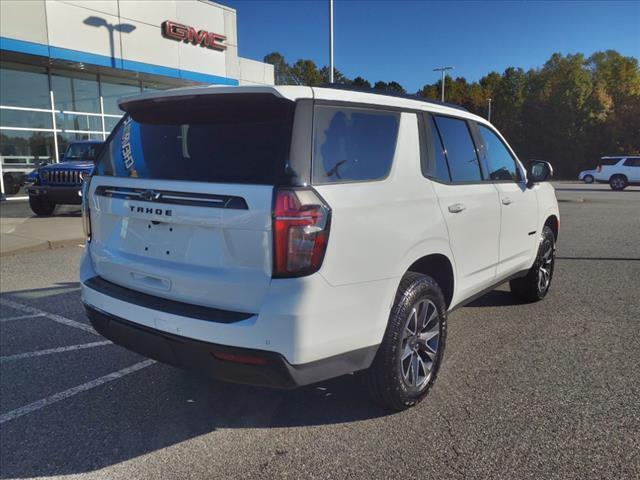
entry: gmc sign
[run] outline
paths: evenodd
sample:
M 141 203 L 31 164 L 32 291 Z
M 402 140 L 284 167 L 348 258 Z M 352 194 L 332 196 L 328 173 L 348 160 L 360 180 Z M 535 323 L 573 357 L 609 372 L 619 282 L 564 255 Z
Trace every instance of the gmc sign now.
M 226 40 L 226 36 L 203 30 L 196 31 L 195 28 L 175 22 L 167 20 L 162 23 L 162 35 L 167 38 L 185 42 L 220 51 L 224 51 L 227 47 L 223 42 Z

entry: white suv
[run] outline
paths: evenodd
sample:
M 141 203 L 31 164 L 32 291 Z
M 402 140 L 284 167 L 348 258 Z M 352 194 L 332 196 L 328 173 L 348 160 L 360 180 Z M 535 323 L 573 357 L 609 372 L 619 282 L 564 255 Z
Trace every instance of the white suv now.
M 116 343 L 166 363 L 196 369 L 228 381 L 278 387 L 295 387 L 362 370 L 375 398 L 391 409 L 405 409 L 421 400 L 435 380 L 445 347 L 447 313 L 510 279 L 513 294 L 527 302 L 544 298 L 552 280 L 559 216 L 553 186 L 544 182 L 552 173 L 547 162 L 532 162 L 526 171 L 502 136 L 485 120 L 461 108 L 410 98 L 333 88 L 261 87 L 198 87 L 146 94 L 120 102 L 127 114 L 107 140 L 83 197 L 88 240 L 80 271 L 83 303 L 95 329 Z
M 594 178 L 597 182 L 610 184 L 611 189 L 618 191 L 622 190 L 629 185 L 640 185 L 640 156 L 614 156 L 612 157 L 602 157 L 600 160 L 594 173 Z

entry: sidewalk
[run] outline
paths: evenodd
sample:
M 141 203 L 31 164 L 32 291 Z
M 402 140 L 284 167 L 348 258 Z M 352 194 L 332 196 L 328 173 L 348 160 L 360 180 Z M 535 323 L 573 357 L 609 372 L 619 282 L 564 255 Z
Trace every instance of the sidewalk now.
M 80 208 L 73 206 L 57 207 L 55 216 L 49 217 L 36 217 L 31 211 L 27 201 L 2 201 L 0 205 L 0 257 L 4 256 L 83 244 L 84 240 Z

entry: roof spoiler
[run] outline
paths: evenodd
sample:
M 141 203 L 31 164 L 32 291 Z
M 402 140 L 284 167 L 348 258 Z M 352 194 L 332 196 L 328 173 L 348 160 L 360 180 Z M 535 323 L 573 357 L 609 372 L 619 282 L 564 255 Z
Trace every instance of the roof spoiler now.
M 329 88 L 339 90 L 352 91 L 401 98 L 418 101 L 425 103 L 449 107 L 467 112 L 469 110 L 459 105 L 435 100 L 430 100 L 420 96 L 412 94 L 405 94 L 398 92 L 383 90 L 379 90 L 372 88 L 351 85 L 331 83 L 326 83 L 318 86 L 322 88 Z

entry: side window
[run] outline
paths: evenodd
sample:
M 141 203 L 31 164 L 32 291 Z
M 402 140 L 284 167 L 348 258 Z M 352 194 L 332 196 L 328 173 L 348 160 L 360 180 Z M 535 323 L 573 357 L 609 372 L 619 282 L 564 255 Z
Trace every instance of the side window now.
M 452 182 L 473 182 L 482 180 L 478 159 L 468 126 L 465 120 L 448 117 L 436 116 L 434 118 L 445 148 Z
M 499 137 L 490 129 L 483 125 L 477 125 L 483 143 L 480 148 L 479 152 L 482 164 L 488 168 L 488 180 L 501 181 L 499 180 L 520 181 L 521 179 L 520 173 L 515 160 Z
M 389 174 L 396 147 L 400 117 L 399 113 L 357 108 L 326 106 L 316 106 L 314 111 L 313 166 L 312 182 L 317 183 L 333 183 L 382 179 Z
M 445 156 L 444 149 L 438 130 L 431 115 L 421 115 L 421 126 L 426 142 L 426 155 L 424 155 L 422 169 L 424 176 L 445 182 L 450 182 L 451 179 Z
M 627 158 L 624 163 L 625 166 L 638 167 L 640 167 L 640 158 Z

